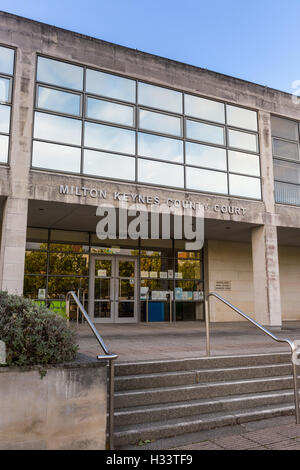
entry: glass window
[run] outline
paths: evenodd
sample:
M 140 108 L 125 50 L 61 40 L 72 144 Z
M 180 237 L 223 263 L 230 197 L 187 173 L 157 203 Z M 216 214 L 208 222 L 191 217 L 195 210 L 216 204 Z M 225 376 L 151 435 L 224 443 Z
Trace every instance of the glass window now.
M 68 114 L 79 115 L 81 114 L 81 102 L 80 95 L 75 94 L 52 89 L 46 87 L 38 86 L 37 107 L 42 108 L 49 110 L 56 111 Z
M 168 138 L 150 134 L 142 133 L 138 133 L 138 153 L 139 155 L 156 159 L 166 160 L 170 161 L 183 163 L 183 142 L 180 140 Z
M 300 205 L 300 186 L 297 185 L 278 182 L 275 181 L 275 201 L 278 203 L 292 204 L 296 205 Z
M 228 159 L 229 171 L 239 173 L 251 175 L 256 176 L 260 176 L 260 171 L 259 156 L 235 151 L 228 151 Z
M 134 125 L 134 109 L 132 106 L 128 106 L 114 103 L 103 100 L 96 99 L 88 97 L 87 100 L 87 117 L 103 121 L 112 122 L 125 125 L 132 126 Z
M 5 163 L 8 161 L 8 152 L 9 140 L 8 136 L 6 136 L 0 135 L 0 162 Z
M 186 142 L 186 164 L 223 170 L 227 171 L 226 151 L 225 149 L 199 144 L 188 142 Z
M 0 77 L 0 101 L 3 102 L 9 102 L 10 100 L 10 79 L 5 79 L 7 78 Z
M 83 90 L 83 68 L 78 66 L 55 60 L 42 57 L 38 57 L 37 72 L 37 81 L 56 85 L 72 89 Z
M 205 120 L 223 123 L 225 123 L 225 117 L 224 104 L 219 102 L 214 101 L 186 94 L 185 97 L 185 113 L 186 115 Z
M 290 159 L 299 160 L 299 147 L 298 143 L 296 143 L 275 139 L 273 139 L 273 154 L 276 156 Z
M 176 117 L 140 109 L 139 112 L 139 128 L 145 129 L 156 132 L 168 134 L 172 135 L 181 136 L 181 118 Z
M 49 274 L 64 275 L 79 275 L 84 276 L 88 275 L 88 254 L 77 254 L 66 252 L 61 252 L 59 253 L 50 253 L 49 258 Z
M 138 85 L 138 102 L 143 105 L 168 111 L 178 113 L 182 113 L 182 93 L 172 90 L 161 87 L 139 82 Z
M 229 129 L 228 131 L 229 141 L 229 146 L 246 150 L 257 152 L 258 148 L 257 137 L 255 134 L 251 134 L 243 132 L 233 130 Z
M 228 193 L 227 184 L 227 173 L 212 171 L 201 169 L 192 168 L 186 167 L 186 184 L 187 188 L 201 191 L 208 192 L 224 194 Z
M 86 122 L 85 125 L 85 146 L 124 153 L 133 154 L 135 153 L 135 131 L 128 130 L 110 126 Z
M 101 176 L 110 178 L 114 178 L 128 180 L 135 180 L 135 158 L 131 157 L 127 157 L 119 155 L 107 153 L 88 150 L 84 150 L 84 167 L 83 171 L 87 174 Z
M 136 81 L 114 75 L 101 72 L 89 69 L 87 69 L 86 74 L 86 91 L 90 93 L 130 102 L 135 102 L 136 96 Z
M 14 64 L 14 51 L 13 49 L 0 46 L 0 73 L 10 74 L 11 75 L 13 74 Z
M 73 147 L 34 141 L 33 146 L 32 166 L 41 168 L 61 171 L 80 172 L 81 149 Z
M 184 183 L 184 179 L 183 166 L 179 165 L 174 165 L 166 163 L 156 162 L 142 159 L 138 159 L 138 179 L 140 182 L 156 184 L 161 185 L 179 187 L 183 187 Z
M 28 274 L 46 274 L 47 270 L 47 252 L 37 251 L 31 251 L 27 250 L 25 253 L 25 273 Z
M 0 132 L 7 133 L 9 133 L 10 125 L 10 114 L 11 110 L 10 106 L 0 105 Z
M 291 183 L 300 184 L 300 165 L 296 163 L 280 160 L 278 160 L 274 159 L 274 178 L 278 180 L 287 182 Z
M 226 105 L 227 119 L 227 124 L 233 126 L 241 128 L 249 129 L 250 130 L 257 131 L 257 113 L 254 111 L 230 105 Z
M 272 135 L 274 136 L 292 140 L 299 140 L 299 136 L 298 123 L 294 121 L 277 117 L 273 116 L 271 116 L 271 121 Z
M 186 130 L 187 138 L 211 143 L 224 145 L 224 127 L 216 126 L 199 122 L 188 120 L 186 120 Z
M 235 196 L 239 196 L 252 198 L 259 199 L 261 198 L 261 190 L 260 179 L 230 174 L 229 176 L 229 180 L 230 194 Z
M 82 122 L 79 120 L 43 113 L 35 112 L 34 136 L 35 138 L 77 145 L 81 145 L 81 134 Z

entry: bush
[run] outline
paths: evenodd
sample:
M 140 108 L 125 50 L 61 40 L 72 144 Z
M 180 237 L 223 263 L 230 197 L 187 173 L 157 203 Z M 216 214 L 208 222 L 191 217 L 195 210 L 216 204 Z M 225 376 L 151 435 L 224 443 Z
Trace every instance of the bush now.
M 75 333 L 67 327 L 66 321 L 45 307 L 37 305 L 30 300 L 20 296 L 14 295 L 10 295 L 5 292 L 0 292 L 0 339 L 6 343 L 6 361 L 8 365 L 27 366 L 27 365 L 54 364 L 69 361 L 74 359 L 78 350 L 78 345 L 75 344 L 76 338 Z

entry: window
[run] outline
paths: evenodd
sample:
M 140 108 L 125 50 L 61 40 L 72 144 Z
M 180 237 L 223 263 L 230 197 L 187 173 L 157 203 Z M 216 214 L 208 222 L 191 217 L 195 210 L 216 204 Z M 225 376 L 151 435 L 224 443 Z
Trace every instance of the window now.
M 81 132 L 82 124 L 80 120 L 58 116 L 53 115 L 44 113 L 35 112 L 34 133 L 34 137 L 40 139 L 76 145 L 81 145 Z
M 219 102 L 214 101 L 186 94 L 185 97 L 185 115 L 209 121 L 212 121 L 221 123 L 225 123 L 225 115 L 224 104 Z
M 294 121 L 273 116 L 272 115 L 271 120 L 272 134 L 273 136 L 285 139 L 297 141 L 299 140 L 299 128 L 298 123 Z
M 60 112 L 65 114 L 69 114 L 79 116 L 81 113 L 81 100 L 80 95 L 62 91 L 53 89 L 46 87 L 38 86 L 37 101 L 37 107 L 42 108 L 48 110 Z
M 275 180 L 288 182 L 296 184 L 300 184 L 300 166 L 296 163 L 291 162 L 282 160 L 278 160 L 274 159 L 274 176 Z
M 135 181 L 135 159 L 132 157 L 127 157 L 119 155 L 109 153 L 105 152 L 101 152 L 89 150 L 84 150 L 84 168 L 83 170 L 85 174 L 107 177 L 108 178 L 128 180 Z
M 9 75 L 13 75 L 14 71 L 14 49 L 9 48 L 1 46 L 0 47 L 0 73 L 6 74 Z
M 297 143 L 285 141 L 273 138 L 273 152 L 274 156 L 286 158 L 288 159 L 299 160 L 299 144 Z
M 216 147 L 212 147 L 205 145 L 188 142 L 186 142 L 186 164 L 215 169 L 223 170 L 227 171 L 226 153 L 226 149 Z
M 182 114 L 182 93 L 172 90 L 144 83 L 139 82 L 138 87 L 138 100 L 139 104 L 172 112 Z
M 237 148 L 250 151 L 257 152 L 258 148 L 257 137 L 257 135 L 229 129 L 228 131 L 229 145 L 230 147 Z
M 0 132 L 5 133 L 9 133 L 10 127 L 10 109 L 12 109 L 8 106 L 2 105 L 0 105 Z
M 197 190 L 204 192 L 210 192 L 214 193 L 225 194 L 228 192 L 227 181 L 227 173 L 212 171 L 201 169 L 192 168 L 186 167 L 186 177 L 187 181 L 186 184 L 188 189 Z
M 295 121 L 275 116 L 271 116 L 271 126 L 273 139 L 273 162 L 275 186 L 275 202 L 289 204 L 300 205 L 300 172 L 299 149 L 299 123 Z
M 224 127 L 216 126 L 195 121 L 187 120 L 186 123 L 186 130 L 187 138 L 196 140 L 206 142 L 217 144 L 224 145 Z
M 86 92 L 94 94 L 119 100 L 126 101 L 133 103 L 135 102 L 136 92 L 136 84 L 134 80 L 132 80 L 114 75 L 101 72 L 89 69 L 87 69 L 86 74 Z
M 141 133 L 141 131 L 138 135 L 138 154 L 141 156 L 157 159 L 183 163 L 183 142 L 180 140 L 163 137 L 151 134 Z
M 83 90 L 83 68 L 78 66 L 73 65 L 63 62 L 55 60 L 42 57 L 38 57 L 37 74 L 37 81 L 55 85 L 62 87 L 67 88 L 78 90 Z
M 81 152 L 80 148 L 72 147 L 61 145 L 35 141 L 33 144 L 33 149 L 32 166 L 37 167 L 53 170 L 68 172 L 73 172 L 77 173 L 80 172 L 80 168 Z
M 148 130 L 161 133 L 168 134 L 176 136 L 181 136 L 181 118 L 164 114 L 144 110 L 140 109 L 139 114 L 139 127 L 142 129 Z
M 4 134 L 9 134 L 10 132 L 11 105 L 13 84 L 14 62 L 14 49 L 0 46 L 0 117 L 0 162 L 5 164 L 8 162 L 9 144 L 9 136 Z
M 2 163 L 6 163 L 8 159 L 8 152 L 9 142 L 9 138 L 8 136 L 0 135 L 0 162 Z
M 138 182 L 157 184 L 166 186 L 183 187 L 184 183 L 183 166 L 158 162 L 151 161 L 142 159 L 138 159 Z
M 228 157 L 229 171 L 236 173 L 240 173 L 245 174 L 256 176 L 260 176 L 260 169 L 259 158 L 257 155 L 253 155 L 245 153 L 234 151 L 228 151 Z
M 85 124 L 85 146 L 99 149 L 131 154 L 135 154 L 135 132 L 133 131 L 105 125 L 87 122 Z
M 110 122 L 127 126 L 134 126 L 134 108 L 131 106 L 127 106 L 110 102 L 108 101 L 96 99 L 89 97 L 87 99 L 87 109 L 86 116 L 92 119 Z
M 244 189 L 251 183 L 255 186 L 260 175 L 258 128 L 256 111 L 188 93 L 91 68 L 44 57 L 38 57 L 37 66 L 36 94 L 32 165 L 37 168 L 76 173 L 98 177 L 220 194 L 229 194 L 229 179 L 233 176 L 231 186 L 238 196 L 260 198 L 260 189 Z M 6 102 L 0 106 L 0 163 L 6 160 L 9 146 L 7 135 L 9 131 L 12 78 L 0 70 L 0 96 Z M 274 142 L 279 158 L 288 151 L 282 147 L 290 147 L 290 159 L 296 160 L 293 151 L 298 151 L 298 142 L 287 138 L 297 135 L 294 122 L 286 128 L 294 127 L 294 134 L 277 132 L 279 143 Z M 241 180 L 234 177 L 239 175 L 249 179 Z M 238 185 L 245 180 L 245 188 Z
M 3 102 L 10 102 L 10 79 L 5 79 L 7 78 L 0 77 L 0 101 Z
M 242 128 L 254 131 L 257 131 L 257 112 L 238 107 L 229 105 L 226 106 L 227 120 L 227 124 L 231 126 Z
M 261 190 L 260 179 L 231 174 L 229 176 L 229 184 L 230 194 L 236 196 L 240 196 L 249 198 L 260 199 L 261 197 Z

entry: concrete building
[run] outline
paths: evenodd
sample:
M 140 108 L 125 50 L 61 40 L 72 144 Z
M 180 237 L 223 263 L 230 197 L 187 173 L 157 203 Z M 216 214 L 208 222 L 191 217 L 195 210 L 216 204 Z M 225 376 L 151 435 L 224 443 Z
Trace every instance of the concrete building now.
M 1 12 L 0 17 L 0 188 L 1 216 L 0 289 L 24 294 L 39 302 L 45 302 L 60 314 L 65 308 L 64 296 L 69 289 L 79 290 L 95 322 L 132 322 L 161 320 L 200 320 L 204 318 L 203 292 L 216 291 L 265 325 L 280 326 L 283 320 L 300 320 L 299 284 L 300 280 L 300 185 L 299 134 L 300 106 L 294 96 L 256 84 L 163 58 Z M 147 207 L 156 204 L 203 206 L 205 213 L 205 242 L 202 250 L 186 251 L 184 240 L 128 240 L 119 236 L 114 240 L 99 240 L 96 235 L 96 209 L 100 202 L 119 208 L 120 200 L 139 203 Z M 221 304 L 212 304 L 212 322 L 241 320 Z

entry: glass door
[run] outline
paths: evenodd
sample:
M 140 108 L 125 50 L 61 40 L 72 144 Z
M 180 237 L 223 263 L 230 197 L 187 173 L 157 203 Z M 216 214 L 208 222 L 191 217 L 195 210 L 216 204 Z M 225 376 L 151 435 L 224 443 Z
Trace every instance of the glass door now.
M 118 322 L 136 322 L 137 320 L 137 259 L 123 258 L 118 257 L 116 260 L 116 282 L 117 284 L 115 294 L 116 292 L 116 298 L 115 321 Z
M 89 314 L 94 321 L 99 323 L 136 322 L 137 318 L 137 260 L 133 258 L 101 256 L 92 256 L 90 264 L 89 303 Z

